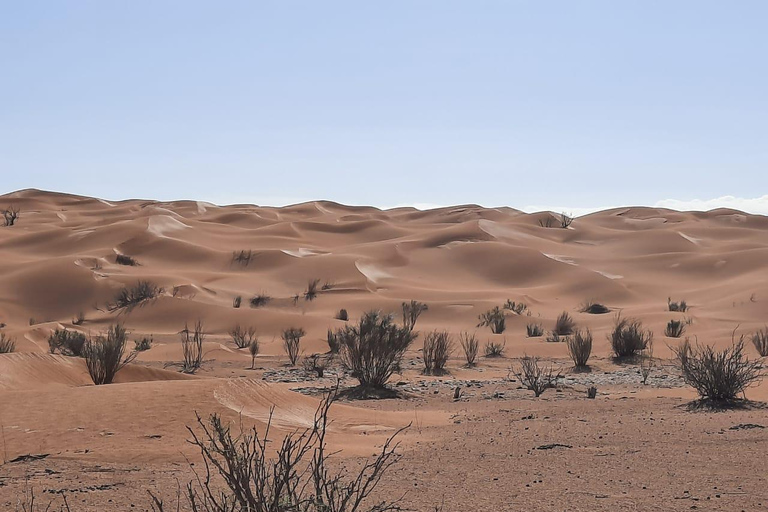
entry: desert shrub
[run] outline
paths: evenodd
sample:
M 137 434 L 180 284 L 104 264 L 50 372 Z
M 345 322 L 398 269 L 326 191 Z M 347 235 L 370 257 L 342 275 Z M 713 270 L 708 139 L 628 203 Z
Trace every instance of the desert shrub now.
M 346 309 L 340 309 L 335 318 L 346 322 L 349 318 L 348 313 Z
M 653 337 L 653 333 L 649 330 L 646 331 L 642 329 L 642 323 L 638 320 L 617 317 L 613 330 L 609 333 L 608 338 L 615 357 L 620 358 L 635 357 L 639 351 L 643 350 Z
M 18 218 L 19 218 L 19 214 L 20 210 L 15 208 L 11 205 L 4 210 L 3 214 L 5 222 L 5 227 L 13 226 Z
M 326 281 L 321 287 L 321 290 L 324 291 L 330 290 L 335 287 L 335 283 Z
M 78 314 L 72 321 L 73 325 L 79 326 L 80 325 L 84 322 L 85 318 L 85 316 L 83 312 L 82 311 L 78 313 Z
M 259 352 L 260 346 L 258 338 L 252 340 L 248 347 L 248 350 L 252 360 L 251 369 L 255 369 L 255 361 L 257 356 Z
M 560 217 L 560 222 L 561 228 L 568 228 L 573 222 L 574 218 L 570 215 L 563 212 Z
M 152 346 L 153 340 L 152 336 L 148 337 L 145 336 L 139 340 L 134 340 L 135 348 L 133 349 L 137 352 L 149 350 Z
M 676 362 L 686 383 L 694 388 L 702 399 L 711 402 L 726 402 L 734 400 L 744 393 L 746 388 L 758 382 L 762 377 L 762 366 L 760 362 L 749 360 L 744 353 L 744 340 L 743 336 L 737 341 L 732 340 L 732 344 L 721 351 L 717 351 L 711 346 L 692 346 L 687 339 L 678 347 L 673 349 L 676 356 Z
M 470 334 L 467 332 L 462 332 L 460 335 L 460 343 L 463 350 L 468 367 L 475 366 L 479 347 L 479 343 L 475 334 Z
M 526 326 L 527 337 L 539 337 L 543 336 L 544 332 L 541 324 L 531 323 Z
M 125 287 L 118 293 L 113 302 L 107 305 L 108 311 L 114 311 L 120 309 L 125 309 L 129 310 L 147 301 L 155 298 L 162 292 L 162 288 L 146 280 L 139 280 L 137 284 L 131 287 Z
M 437 375 L 445 373 L 445 366 L 453 350 L 453 342 L 450 335 L 447 331 L 434 331 L 427 334 L 424 340 L 424 344 L 422 353 L 425 366 L 425 373 L 428 375 Z
M 568 338 L 567 343 L 569 354 L 576 367 L 582 368 L 587 366 L 587 362 L 591 354 L 593 339 L 593 337 L 588 328 L 583 331 L 578 329 L 572 336 Z
M 520 365 L 519 370 L 513 367 L 512 372 L 520 381 L 523 386 L 534 392 L 535 396 L 538 397 L 548 388 L 555 387 L 558 379 L 562 377 L 561 372 L 555 372 L 551 366 L 540 366 L 538 357 L 524 356 L 520 361 Z
M 328 363 L 328 358 L 323 356 L 319 354 L 313 354 L 309 356 L 304 358 L 302 362 L 303 369 L 308 373 L 314 373 L 318 378 L 322 378 L 324 376 L 324 372 L 327 367 Z
M 100 337 L 89 339 L 84 346 L 83 354 L 90 377 L 95 385 L 111 384 L 116 374 L 125 366 L 135 359 L 137 353 L 134 351 L 124 357 L 127 340 L 127 331 L 119 323 L 109 327 L 106 337 Z
M 116 263 L 121 265 L 132 266 L 138 266 L 138 261 L 130 256 L 122 254 L 116 254 Z
M 357 325 L 348 325 L 338 331 L 339 344 L 341 348 L 340 353 L 342 362 L 359 382 L 361 387 L 379 389 L 384 388 L 387 382 L 395 370 L 399 368 L 404 354 L 416 336 L 408 327 L 401 327 L 395 324 L 391 315 L 384 315 L 377 311 L 370 311 L 363 314 Z
M 238 309 L 241 307 L 242 300 L 242 296 L 237 296 L 233 298 L 233 308 Z
M 580 312 L 591 314 L 605 314 L 611 311 L 608 307 L 600 303 L 589 301 L 582 305 Z
M 295 366 L 300 354 L 300 343 L 301 339 L 306 333 L 303 328 L 298 328 L 292 327 L 282 331 L 281 336 L 283 341 L 284 349 L 289 358 L 290 365 Z
M 239 324 L 229 331 L 229 334 L 237 348 L 241 349 L 249 346 L 256 338 L 256 330 L 254 327 L 242 328 Z
M 557 333 L 557 332 L 551 331 L 547 336 L 545 340 L 546 342 L 551 343 L 557 343 L 566 342 L 568 341 L 570 337 L 568 336 L 562 336 Z
M 506 318 L 502 309 L 497 306 L 492 309 L 482 314 L 477 318 L 481 321 L 477 325 L 477 327 L 489 326 L 494 334 L 502 334 L 506 328 Z
M 502 357 L 505 349 L 506 340 L 500 342 L 489 340 L 484 346 L 484 353 L 485 357 L 491 358 L 495 358 Z
M 760 356 L 764 357 L 768 356 L 768 327 L 757 331 L 752 335 L 752 341 L 754 345 Z
M 253 250 L 241 250 L 233 252 L 232 257 L 231 264 L 238 264 L 242 266 L 247 267 L 250 263 L 253 257 Z
M 49 351 L 53 354 L 57 351 L 63 355 L 79 357 L 83 356 L 83 348 L 86 342 L 86 335 L 77 331 L 72 331 L 64 329 L 56 329 L 48 338 Z
M 572 334 L 575 329 L 575 322 L 569 313 L 563 312 L 557 317 L 553 332 L 559 335 L 568 335 Z
M 308 281 L 307 288 L 304 293 L 304 299 L 307 301 L 311 301 L 315 299 L 317 295 L 318 291 L 318 287 L 321 279 L 313 279 Z
M 521 302 L 518 303 L 514 301 L 508 300 L 503 307 L 504 309 L 509 310 L 521 316 L 528 308 L 526 304 Z
M 685 330 L 685 323 L 682 321 L 673 319 L 669 321 L 665 329 L 665 336 L 670 337 L 677 338 L 681 337 Z
M 258 294 L 250 299 L 250 308 L 256 308 L 264 306 L 271 300 L 271 297 L 265 294 Z
M 329 348 L 330 353 L 335 354 L 339 353 L 340 348 L 338 334 L 330 328 L 327 331 L 327 341 Z
M 412 299 L 410 302 L 404 302 L 401 304 L 402 308 L 402 312 L 403 324 L 409 332 L 412 332 L 418 319 L 423 312 L 428 310 L 427 304 Z
M 672 312 L 686 312 L 688 308 L 687 304 L 685 300 L 681 300 L 680 302 L 674 302 L 668 297 L 668 310 Z
M 181 371 L 184 373 L 193 374 L 201 367 L 203 359 L 203 342 L 205 338 L 202 321 L 198 320 L 191 331 L 186 323 L 184 329 L 179 333 L 181 338 L 183 358 L 182 367 Z
M 9 336 L 4 333 L 0 333 L 0 354 L 14 352 L 15 348 L 15 339 Z
M 549 215 L 548 215 L 546 219 L 539 219 L 538 222 L 539 226 L 541 227 L 548 228 L 552 228 L 554 219 Z
M 652 340 L 649 340 L 645 348 L 641 351 L 640 356 L 640 368 L 642 380 L 641 381 L 643 385 L 646 385 L 649 377 L 652 370 L 655 365 L 655 361 L 653 357 L 653 344 Z
M 191 443 L 199 449 L 204 461 L 202 474 L 196 474 L 184 493 L 190 510 L 205 512 L 382 512 L 402 510 L 398 501 L 373 501 L 370 497 L 385 473 L 399 460 L 394 439 L 403 429 L 398 430 L 386 441 L 376 456 L 363 462 L 359 469 L 351 475 L 344 469 L 335 470 L 338 464 L 328 464 L 334 452 L 327 449 L 326 432 L 330 422 L 328 412 L 336 396 L 334 392 L 323 398 L 308 429 L 289 433 L 277 443 L 269 437 L 271 432 L 271 414 L 263 438 L 255 427 L 234 436 L 218 415 L 212 415 L 207 422 L 197 416 L 199 433 L 188 427 L 192 437 Z M 163 501 L 151 494 L 154 512 L 163 512 Z M 216 485 L 217 481 L 224 481 L 224 491 Z M 174 509 L 181 508 L 178 502 Z

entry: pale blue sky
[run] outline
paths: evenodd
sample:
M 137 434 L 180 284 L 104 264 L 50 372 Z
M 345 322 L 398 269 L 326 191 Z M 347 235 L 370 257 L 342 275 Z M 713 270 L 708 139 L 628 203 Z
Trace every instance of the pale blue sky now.
M 374 205 L 479 203 L 487 206 L 587 208 L 678 200 L 687 205 L 727 195 L 754 199 L 768 191 L 768 1 L 445 1 L 275 1 L 271 2 L 121 1 L 0 1 L 0 193 L 32 187 L 117 199 L 130 197 L 280 204 L 315 199 Z M 768 212 L 768 197 L 752 203 Z

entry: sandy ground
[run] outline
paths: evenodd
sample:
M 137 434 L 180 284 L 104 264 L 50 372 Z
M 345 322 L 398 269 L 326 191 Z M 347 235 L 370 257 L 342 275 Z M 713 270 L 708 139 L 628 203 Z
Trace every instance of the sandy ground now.
M 724 412 L 691 412 L 684 406 L 695 397 L 666 358 L 679 341 L 662 335 L 668 319 L 688 319 L 687 335 L 703 343 L 727 346 L 734 328 L 746 335 L 768 322 L 768 218 L 727 210 L 696 213 L 643 208 L 611 210 L 579 218 L 568 229 L 541 227 L 553 215 L 465 206 L 425 211 L 404 208 L 385 211 L 318 201 L 279 209 L 244 205 L 220 207 L 197 202 L 107 201 L 36 191 L 23 191 L 0 197 L 0 208 L 12 203 L 22 214 L 14 227 L 0 227 L 0 317 L 3 332 L 16 339 L 16 353 L 0 355 L 0 423 L 3 464 L 0 468 L 0 510 L 16 510 L 26 488 L 45 503 L 65 493 L 73 510 L 148 510 L 148 489 L 173 502 L 178 482 L 187 483 L 200 456 L 186 441 L 196 412 L 263 428 L 272 406 L 276 435 L 308 426 L 318 402 L 318 388 L 353 384 L 338 367 L 319 380 L 287 366 L 280 340 L 281 329 L 294 326 L 308 331 L 301 344 L 305 354 L 326 352 L 325 331 L 345 324 L 333 317 L 344 307 L 353 321 L 369 308 L 398 313 L 402 301 L 416 299 L 429 304 L 416 330 L 476 331 L 482 343 L 493 340 L 506 342 L 505 358 L 481 359 L 476 369 L 463 368 L 459 350 L 448 364 L 449 374 L 440 378 L 421 375 L 420 335 L 392 383 L 405 398 L 371 401 L 343 401 L 333 406 L 330 439 L 339 466 L 355 466 L 399 427 L 412 424 L 401 436 L 401 458 L 377 491 L 389 497 L 407 492 L 403 504 L 423 511 L 571 510 L 766 510 L 765 458 L 768 453 L 768 410 L 758 404 L 750 409 Z M 92 386 L 82 359 L 48 354 L 46 337 L 57 327 L 97 334 L 118 320 L 131 331 L 131 339 L 152 334 L 155 343 L 108 386 Z M 655 334 L 655 354 L 659 359 L 646 386 L 636 365 L 616 365 L 605 337 L 617 313 L 641 319 Z M 591 373 L 572 373 L 565 345 L 526 337 L 525 324 L 538 321 L 548 331 L 563 310 L 595 334 Z M 537 398 L 509 378 L 509 369 L 522 354 L 540 355 L 567 374 L 560 387 Z M 182 360 L 177 331 L 199 319 L 206 325 L 205 364 L 196 376 L 181 375 L 174 364 Z M 121 288 L 145 278 L 164 288 L 162 296 L 128 312 L 108 312 L 107 305 Z M 478 314 L 509 299 L 528 304 L 530 315 L 509 313 L 504 335 L 476 327 Z M 255 370 L 245 350 L 237 350 L 226 333 L 236 324 L 255 327 L 262 343 Z M 312 302 L 299 298 L 312 278 L 331 285 Z M 610 306 L 612 313 L 592 316 L 579 310 L 590 299 Z M 685 314 L 667 311 L 667 297 L 692 305 Z M 768 383 L 746 393 L 755 402 L 768 401 Z M 250 308 L 247 301 L 258 293 L 272 297 L 265 307 Z M 232 261 L 235 251 L 253 251 L 248 265 Z M 117 253 L 136 258 L 138 266 L 117 265 Z M 595 401 L 584 396 L 590 384 L 600 389 Z M 231 307 L 235 296 L 244 298 L 241 309 Z M 460 400 L 452 399 L 457 385 L 463 391 Z M 72 324 L 81 311 L 85 322 Z

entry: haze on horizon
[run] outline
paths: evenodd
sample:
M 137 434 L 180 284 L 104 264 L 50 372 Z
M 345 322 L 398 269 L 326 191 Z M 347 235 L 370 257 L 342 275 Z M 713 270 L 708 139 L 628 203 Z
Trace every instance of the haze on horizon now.
M 768 98 L 768 69 L 761 64 L 768 49 L 768 4 L 752 0 L 729 4 L 710 1 L 578 2 L 489 1 L 485 2 L 234 2 L 221 6 L 202 2 L 46 3 L 6 3 L 0 9 L 0 64 L 5 78 L 0 83 L 0 167 L 3 177 L 0 194 L 31 187 L 106 198 L 195 199 L 219 203 L 287 204 L 316 199 L 377 206 L 466 204 L 580 212 L 621 205 L 655 205 L 683 209 L 710 209 L 720 205 L 768 215 Z

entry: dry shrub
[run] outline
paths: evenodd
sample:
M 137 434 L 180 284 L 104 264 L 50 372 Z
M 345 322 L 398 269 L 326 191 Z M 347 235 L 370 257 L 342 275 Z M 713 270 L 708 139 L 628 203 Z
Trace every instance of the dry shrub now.
M 81 357 L 83 352 L 83 348 L 86 342 L 86 335 L 77 331 L 72 331 L 64 329 L 56 329 L 48 338 L 49 351 L 52 355 L 57 351 L 63 355 L 70 356 Z
M 242 300 L 242 296 L 237 296 L 233 298 L 233 308 L 237 309 L 241 307 Z
M 298 360 L 300 353 L 300 346 L 301 338 L 306 335 L 306 331 L 302 328 L 291 327 L 282 331 L 281 335 L 285 351 L 288 356 L 291 366 L 295 366 Z
M 231 264 L 238 264 L 242 266 L 247 267 L 250 263 L 253 257 L 253 250 L 241 250 L 233 252 L 232 257 Z
M 669 321 L 665 329 L 665 336 L 669 337 L 678 338 L 684 334 L 685 330 L 685 325 L 684 321 L 674 319 Z
M 745 356 L 743 335 L 735 342 L 733 333 L 731 346 L 717 352 L 712 346 L 691 345 L 687 339 L 678 347 L 673 349 L 676 356 L 676 362 L 682 374 L 684 381 L 695 389 L 702 400 L 715 404 L 724 404 L 735 400 L 745 393 L 746 388 L 760 381 L 763 375 L 763 365 L 758 361 L 750 360 Z
M 115 311 L 119 309 L 125 309 L 129 310 L 147 301 L 154 299 L 163 292 L 162 288 L 146 280 L 140 280 L 132 287 L 124 287 L 116 296 L 114 302 L 107 305 L 108 311 Z
M 553 332 L 561 336 L 568 335 L 572 334 L 575 329 L 575 322 L 569 313 L 563 312 L 557 317 Z
M 504 332 L 506 328 L 506 318 L 502 309 L 497 306 L 478 316 L 480 321 L 477 325 L 477 327 L 489 326 L 494 334 L 500 334 Z
M 754 345 L 760 356 L 764 357 L 768 356 L 768 327 L 757 331 L 752 335 L 752 341 Z
M 340 346 L 338 336 L 336 332 L 329 328 L 327 331 L 327 341 L 329 348 L 330 354 L 339 354 Z
M 4 218 L 6 227 L 14 226 L 16 221 L 19 217 L 19 209 L 15 208 L 11 205 L 4 210 L 3 213 Z
M 302 364 L 304 370 L 309 373 L 314 373 L 318 378 L 322 378 L 324 376 L 324 372 L 328 365 L 329 361 L 328 357 L 318 354 L 313 354 L 304 358 Z
M 249 354 L 251 355 L 252 360 L 251 369 L 255 369 L 255 361 L 257 356 L 259 352 L 260 345 L 257 337 L 256 339 L 252 340 L 248 347 Z
M 642 380 L 642 384 L 646 385 L 651 372 L 655 365 L 655 361 L 653 357 L 653 344 L 652 340 L 649 340 L 645 348 L 641 351 L 640 356 L 640 368 Z
M 90 377 L 95 385 L 111 384 L 117 372 L 136 358 L 138 352 L 134 351 L 124 357 L 127 340 L 127 331 L 119 324 L 109 327 L 106 337 L 98 337 L 87 341 L 83 349 L 83 354 Z
M 121 265 L 130 266 L 138 266 L 138 261 L 130 256 L 121 254 L 116 254 L 116 263 Z
M 258 294 L 250 299 L 250 307 L 255 308 L 261 307 L 266 305 L 271 299 L 271 297 L 265 294 Z
M 560 224 L 561 228 L 567 228 L 572 224 L 574 219 L 572 215 L 567 214 L 563 212 L 560 217 Z
M 542 325 L 535 323 L 531 323 L 526 326 L 527 337 L 539 337 L 543 336 L 544 332 Z
M 425 366 L 425 374 L 430 375 L 440 375 L 445 373 L 445 366 L 453 350 L 453 342 L 450 335 L 447 331 L 435 331 L 428 333 L 424 340 L 423 353 L 423 359 Z
M 347 310 L 342 308 L 343 309 L 340 309 L 335 318 L 339 320 L 346 321 L 348 321 L 349 318 Z
M 577 368 L 582 368 L 586 367 L 592 349 L 593 337 L 588 328 L 583 331 L 578 329 L 568 340 L 567 343 L 569 354 L 574 363 Z
M 468 367 L 471 367 L 475 366 L 479 348 L 479 342 L 475 334 L 470 334 L 467 332 L 462 332 L 460 335 L 460 343 L 463 350 Z
M 593 314 L 605 314 L 611 311 L 608 307 L 600 303 L 589 301 L 582 306 L 580 311 L 584 313 Z
M 358 324 L 347 326 L 338 331 L 338 336 L 342 363 L 348 368 L 363 388 L 383 389 L 395 370 L 399 369 L 404 354 L 416 336 L 408 327 L 401 327 L 395 324 L 391 315 L 384 315 L 377 311 L 369 311 L 362 316 Z
M 538 397 L 547 389 L 556 386 L 557 380 L 563 376 L 559 371 L 555 372 L 551 366 L 539 366 L 539 358 L 525 355 L 520 361 L 520 367 L 519 371 L 513 368 L 512 372 L 520 381 L 523 386 L 534 392 L 535 396 Z
M 15 339 L 6 335 L 5 333 L 0 333 L 0 354 L 14 352 L 15 348 Z
M 617 317 L 615 325 L 608 337 L 611 347 L 616 358 L 628 358 L 636 356 L 638 352 L 646 348 L 647 344 L 653 339 L 653 333 L 649 330 L 646 331 L 642 329 L 642 323 L 638 320 Z
M 345 469 L 336 470 L 339 464 L 328 464 L 334 452 L 328 452 L 326 434 L 329 423 L 328 412 L 336 396 L 335 391 L 323 398 L 317 409 L 311 427 L 305 430 L 291 432 L 277 444 L 270 438 L 272 418 L 271 412 L 263 438 L 255 427 L 233 436 L 229 426 L 222 423 L 221 417 L 215 414 L 206 421 L 197 416 L 199 432 L 187 427 L 192 437 L 191 443 L 199 449 L 204 461 L 204 472 L 188 483 L 184 493 L 189 509 L 200 512 L 392 512 L 402 510 L 398 501 L 373 501 L 371 495 L 387 470 L 399 460 L 395 438 L 403 429 L 396 431 L 372 459 L 366 459 L 351 476 Z M 164 502 L 151 493 L 153 511 L 164 512 Z M 215 484 L 217 480 L 224 481 L 223 491 Z M 178 503 L 174 508 L 178 510 L 182 506 Z
M 524 303 L 520 302 L 520 303 L 514 302 L 516 301 L 507 300 L 503 307 L 504 309 L 509 310 L 521 316 L 526 310 L 527 312 L 528 306 Z
M 428 310 L 427 304 L 412 299 L 410 302 L 404 302 L 401 304 L 402 310 L 403 325 L 409 332 L 413 330 L 418 319 L 423 312 Z
M 308 281 L 307 288 L 304 293 L 304 299 L 307 301 L 311 301 L 315 299 L 317 295 L 318 291 L 318 287 L 321 279 L 313 279 Z
M 186 323 L 184 329 L 180 332 L 183 356 L 182 371 L 184 373 L 193 374 L 201 367 L 203 358 L 203 342 L 205 338 L 205 334 L 203 331 L 203 324 L 199 319 L 195 324 L 191 332 Z
M 484 345 L 484 351 L 485 357 L 491 358 L 495 358 L 502 357 L 503 355 L 506 344 L 506 339 L 501 342 L 490 340 Z
M 549 343 L 555 343 L 566 342 L 571 338 L 568 336 L 562 336 L 558 334 L 559 333 L 553 331 L 547 336 L 545 341 Z
M 680 302 L 674 302 L 668 297 L 668 310 L 672 312 L 685 312 L 689 309 L 685 300 L 681 300 Z
M 134 340 L 135 347 L 134 350 L 138 352 L 149 350 L 152 346 L 153 340 L 152 336 L 148 337 L 145 336 L 139 340 Z
M 238 324 L 229 333 L 229 334 L 237 348 L 242 349 L 250 346 L 253 341 L 257 339 L 255 327 L 243 328 Z

